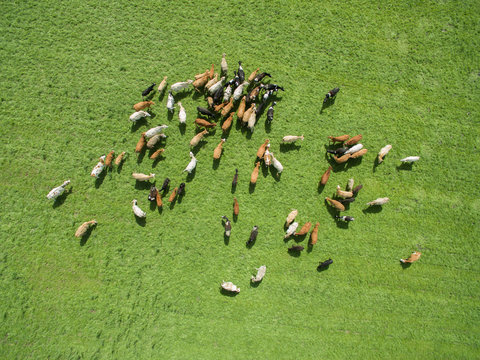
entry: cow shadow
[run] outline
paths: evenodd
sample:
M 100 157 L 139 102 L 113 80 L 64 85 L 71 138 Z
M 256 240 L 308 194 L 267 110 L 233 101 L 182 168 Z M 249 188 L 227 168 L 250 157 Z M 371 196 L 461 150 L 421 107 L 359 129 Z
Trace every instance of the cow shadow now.
M 376 168 L 380 165 L 378 158 L 378 156 L 377 156 L 374 161 L 373 168 L 372 167 L 372 172 L 374 173 L 376 172 Z
M 60 206 L 64 203 L 66 199 L 73 191 L 73 187 L 70 187 L 69 190 L 64 191 L 62 194 L 55 199 L 52 205 L 52 209 L 53 207 L 54 209 Z
M 140 190 L 146 190 L 151 188 L 152 184 L 150 181 L 142 181 L 136 180 L 135 187 L 135 189 Z
M 251 194 L 255 191 L 256 183 L 249 182 L 249 193 Z
M 196 167 L 189 173 L 187 172 L 186 182 L 191 182 L 195 177 L 196 171 Z
M 102 171 L 98 177 L 95 181 L 95 187 L 96 189 L 100 188 L 100 187 L 105 179 L 107 173 L 106 171 Z
M 251 279 L 250 282 L 250 287 L 252 288 L 256 288 L 262 283 L 263 279 L 262 280 L 255 282 L 254 283 Z
M 145 227 L 146 225 L 146 218 L 140 218 L 135 215 L 132 215 L 135 217 L 136 223 L 140 226 Z
M 350 158 L 346 163 L 346 165 L 345 170 L 349 170 L 347 169 L 360 165 L 363 159 L 363 156 L 355 159 Z
M 265 120 L 265 125 L 264 123 L 265 131 L 266 133 L 270 133 L 271 131 L 272 122 L 267 120 Z
M 339 212 L 336 208 L 332 206 L 325 200 L 326 207 L 328 212 L 333 219 L 335 220 L 335 216 L 339 214 Z
M 336 94 L 335 96 L 327 99 L 327 101 L 322 103 L 322 107 L 320 111 L 320 114 L 322 114 L 324 110 L 328 109 L 331 106 L 335 104 L 336 98 Z
M 144 125 L 148 125 L 148 121 L 147 121 L 146 117 L 144 117 L 134 122 L 131 126 L 131 133 L 133 133 L 137 131 L 140 127 Z
M 217 159 L 213 159 L 212 165 L 212 169 L 214 170 L 218 169 L 220 162 L 221 157 Z
M 80 246 L 84 246 L 87 242 L 90 237 L 92 232 L 95 227 L 96 229 L 97 224 L 94 225 L 89 227 L 84 235 L 81 237 L 80 242 Z
M 159 155 L 153 162 L 152 164 L 152 168 L 155 168 L 160 161 L 165 160 L 165 157 L 163 155 Z
M 366 214 L 381 213 L 379 212 L 383 211 L 383 206 L 379 205 L 372 205 L 367 208 L 362 210 L 363 213 Z
M 239 293 L 230 291 L 223 289 L 221 286 L 220 288 L 220 293 L 224 296 L 233 297 L 238 296 L 236 295 Z
M 343 229 L 348 229 L 349 227 L 349 223 L 348 221 L 344 221 L 335 219 L 336 225 L 338 228 Z
M 186 123 L 179 123 L 179 130 L 182 136 L 185 135 L 186 131 Z
M 400 262 L 401 265 L 403 270 L 404 270 L 408 269 L 411 265 L 413 263 L 404 263 Z
M 317 188 L 318 195 L 319 193 L 320 195 L 323 191 L 325 187 L 325 185 L 322 185 L 320 181 L 319 182 Z
M 136 154 L 138 154 L 137 159 L 137 164 L 140 164 L 143 160 L 144 157 L 146 153 L 146 146 L 138 153 Z
M 317 266 L 317 272 L 323 272 L 327 270 L 328 270 L 330 265 L 323 267 L 321 267 Z
M 398 171 L 411 171 L 413 168 L 413 162 L 410 163 L 406 162 L 396 167 L 397 172 Z
M 301 252 L 303 251 L 293 250 L 287 249 L 288 254 L 293 257 L 297 257 L 297 258 L 301 256 Z
M 178 198 L 177 194 L 174 199 L 170 202 L 169 207 L 170 210 L 173 210 L 176 204 Z
M 281 174 L 283 173 L 278 173 L 278 172 L 275 168 L 274 166 L 270 166 L 270 172 L 273 178 L 276 182 L 279 182 L 281 179 Z
M 123 159 L 121 162 L 117 167 L 117 173 L 120 174 L 121 172 L 125 161 Z
M 286 152 L 294 150 L 299 151 L 301 147 L 301 145 L 297 145 L 296 143 L 281 143 L 280 146 L 280 151 L 282 152 Z
M 251 249 L 255 244 L 256 243 L 256 239 L 253 241 L 247 241 L 246 243 L 246 247 L 247 249 Z
M 172 121 L 173 117 L 175 113 L 175 110 L 171 111 L 169 109 L 165 110 L 167 111 L 167 117 L 168 121 Z

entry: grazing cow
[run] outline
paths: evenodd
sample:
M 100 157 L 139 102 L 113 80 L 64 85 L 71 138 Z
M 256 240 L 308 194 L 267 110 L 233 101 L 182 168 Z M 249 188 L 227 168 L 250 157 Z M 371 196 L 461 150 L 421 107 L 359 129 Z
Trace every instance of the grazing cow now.
M 236 216 L 238 216 L 239 212 L 239 204 L 236 198 L 234 196 L 234 204 L 233 202 L 234 214 Z
M 320 185 L 324 186 L 327 183 L 330 176 L 331 170 L 333 169 L 332 166 L 329 166 L 328 168 L 322 176 L 320 181 Z
M 208 80 L 208 76 L 206 73 L 205 75 L 195 80 L 192 84 L 193 87 L 198 91 L 207 84 Z
M 167 83 L 167 78 L 169 77 L 165 76 L 164 76 L 163 80 L 160 83 L 158 87 L 158 91 L 160 95 L 166 87 Z
M 155 174 L 149 173 L 151 174 L 147 175 L 142 173 L 132 173 L 132 177 L 137 180 L 140 181 L 148 181 L 154 178 L 155 178 Z
M 169 127 L 166 125 L 161 125 L 150 129 L 146 132 L 145 133 L 145 138 L 150 138 L 157 134 L 158 134 L 164 131 L 164 130 Z
M 359 185 L 352 190 L 354 196 L 356 197 L 358 193 L 363 187 L 363 185 Z
M 318 265 L 317 270 L 323 270 L 328 269 L 329 265 L 330 265 L 334 262 L 333 261 L 332 259 L 329 259 L 323 262 L 320 262 L 319 267 Z
M 328 197 L 325 198 L 325 199 L 330 205 L 334 207 L 339 211 L 345 211 L 345 209 L 344 205 L 339 202 L 339 201 L 332 199 Z
M 213 157 L 215 159 L 219 159 L 221 156 L 223 148 L 223 144 L 226 140 L 224 137 L 214 150 Z
M 184 173 L 185 171 L 188 172 L 189 174 L 195 169 L 197 161 L 197 160 L 192 152 L 189 153 L 191 159 L 187 166 L 183 171 Z
M 264 162 L 266 166 L 270 166 L 272 162 L 271 152 L 269 150 L 270 144 L 268 144 L 263 157 Z
M 86 234 L 88 230 L 91 226 L 95 226 L 97 223 L 97 221 L 96 220 L 93 220 L 82 223 L 75 232 L 75 237 L 79 237 L 78 238 L 82 237 Z
M 392 148 L 392 145 L 389 144 L 381 148 L 378 154 L 378 162 L 379 164 L 382 163 L 384 158 Z
M 183 181 L 179 186 L 178 188 L 177 195 L 180 197 L 184 195 L 185 193 L 185 184 Z
M 136 198 L 132 202 L 132 209 L 135 215 L 136 216 L 140 218 L 144 218 L 146 217 L 146 213 L 138 207 Z
M 254 127 L 256 122 L 256 108 L 255 103 L 251 113 L 250 114 L 247 121 L 247 126 L 250 130 L 252 132 L 254 131 Z M 245 120 L 245 116 L 244 114 L 244 118 Z
M 243 83 L 245 79 L 245 74 L 243 68 L 241 64 L 241 61 L 239 61 L 238 64 L 239 64 L 238 71 L 237 73 L 241 84 L 242 83 Z
M 288 248 L 288 252 L 300 252 L 304 250 L 304 247 L 300 245 L 293 245 L 292 247 Z
M 105 162 L 105 166 L 112 168 L 110 167 L 112 167 L 112 163 L 115 152 L 114 150 L 113 150 L 109 152 L 106 157 Z
M 243 124 L 248 123 L 249 120 L 251 115 L 255 110 L 255 104 L 253 103 L 248 109 L 244 111 L 242 118 L 241 117 Z
M 352 154 L 351 158 L 354 159 L 360 158 L 361 157 L 366 154 L 368 150 L 366 149 L 362 149 Z
M 421 158 L 418 156 L 411 156 L 404 158 L 400 160 L 401 162 L 412 163 L 417 161 Z
M 54 200 L 58 197 L 65 191 L 65 187 L 69 184 L 70 184 L 70 180 L 67 180 L 61 185 L 57 187 L 52 189 L 47 195 L 47 199 L 51 199 Z
M 170 203 L 173 202 L 177 194 L 178 189 L 179 188 L 175 187 L 172 192 L 168 200 Z
M 274 92 L 278 92 L 276 91 L 280 90 L 284 91 L 284 88 L 276 84 L 262 84 L 264 85 L 260 86 L 268 92 L 272 91 Z
M 239 293 L 240 292 L 240 288 L 235 285 L 231 282 L 228 282 L 222 281 L 221 286 L 224 290 L 232 292 Z
M 173 113 L 174 111 L 174 107 L 175 101 L 171 91 L 168 92 L 167 102 L 166 106 L 169 111 Z
M 168 191 L 169 184 L 170 182 L 170 180 L 167 176 L 164 181 L 160 190 L 159 190 L 160 192 L 164 191 Z
M 124 159 L 126 152 L 124 151 L 118 155 L 115 161 L 115 165 L 118 166 L 121 164 Z
M 345 145 L 350 146 L 357 144 L 362 138 L 362 135 L 360 134 L 351 138 L 345 142 Z
M 330 99 L 335 97 L 339 91 L 340 90 L 338 87 L 329 91 L 325 96 L 323 103 L 325 103 Z
M 355 201 L 356 200 L 355 197 L 349 197 L 351 198 L 341 199 L 338 200 L 341 204 L 346 205 L 344 204 L 349 204 Z
M 217 105 L 214 106 L 214 111 L 218 113 L 219 112 L 224 108 L 227 103 L 226 102 L 222 102 L 224 103 L 221 103 Z
M 104 169 L 105 165 L 104 161 L 105 159 L 105 155 L 102 155 L 99 159 L 99 161 L 93 169 L 91 173 L 91 176 L 97 178 L 99 178 L 100 175 Z
M 254 82 L 259 82 L 266 76 L 270 77 L 272 76 L 268 73 L 264 72 L 258 75 L 254 78 Z
M 221 116 L 225 117 L 225 116 L 229 114 L 229 113 L 233 108 L 234 103 L 233 102 L 234 99 L 232 97 L 229 102 L 224 106 L 221 112 Z
M 232 85 L 233 84 L 227 83 L 224 92 L 223 97 L 223 101 L 226 102 L 230 100 L 232 95 L 233 90 Z
M 284 237 L 284 239 L 286 239 L 293 235 L 298 227 L 299 226 L 298 222 L 293 222 L 288 228 Z
M 193 137 L 190 142 L 190 146 L 193 147 L 197 146 L 200 141 L 201 141 L 204 136 L 204 135 L 208 133 L 208 132 L 206 129 L 204 130 Z
M 260 161 L 257 161 L 256 165 L 253 171 L 252 171 L 250 183 L 252 184 L 256 184 L 256 183 L 258 176 L 260 164 Z
M 146 144 L 145 133 L 146 132 L 143 132 L 138 142 L 137 143 L 135 150 L 135 152 L 140 153 L 142 151 Z
M 235 173 L 233 178 L 232 185 L 234 188 L 237 184 L 238 180 L 238 169 L 235 169 Z
M 237 112 L 237 118 L 241 120 L 243 120 L 242 119 L 244 115 L 246 104 L 246 96 L 244 96 L 241 101 L 238 107 Z
M 219 81 L 218 81 L 209 88 L 208 91 L 210 94 L 214 94 L 217 90 L 222 89 L 223 92 L 223 82 L 225 79 L 225 77 L 221 77 Z
M 347 222 L 354 221 L 355 219 L 353 217 L 349 216 L 340 216 L 336 215 L 335 217 L 337 220 L 341 220 Z
M 208 91 L 214 84 L 218 82 L 218 74 L 214 74 L 216 75 L 208 81 L 205 86 L 205 87 Z
M 274 113 L 274 107 L 276 104 L 275 100 L 269 108 L 268 107 L 267 116 L 267 121 L 269 122 L 273 121 Z
M 231 126 L 232 125 L 234 112 L 231 112 L 227 119 L 224 122 L 221 127 L 223 132 L 227 132 Z
M 257 151 L 257 158 L 259 159 L 263 158 L 264 154 L 266 150 L 266 148 L 270 141 L 269 139 L 266 139 L 264 143 L 261 145 Z
M 337 185 L 337 192 L 336 190 L 337 195 L 345 199 L 345 198 L 349 198 L 353 197 L 353 192 L 349 191 L 345 191 L 341 190 L 340 185 Z
M 310 230 L 312 223 L 310 222 L 306 222 L 299 231 L 294 234 L 296 236 L 302 236 L 307 234 Z
M 344 163 L 353 155 L 349 154 L 345 154 L 340 157 L 334 156 L 333 157 L 337 164 L 338 163 Z
M 208 77 L 211 79 L 214 75 L 214 65 L 212 62 L 211 67 L 208 73 Z
M 250 83 L 255 79 L 255 78 L 259 70 L 259 68 L 256 69 L 256 70 L 251 73 L 247 80 L 249 84 Z
M 148 200 L 151 201 L 156 201 L 157 196 L 158 192 L 157 187 L 156 189 L 155 185 L 152 185 L 150 189 L 149 195 L 148 196 Z
M 197 80 L 206 76 L 208 78 L 210 71 L 208 68 L 205 72 L 197 74 L 194 76 L 195 80 Z
M 343 148 L 338 148 L 333 150 L 327 149 L 327 153 L 333 154 L 338 156 L 342 156 L 348 149 L 347 147 L 341 147 Z
M 225 236 L 230 237 L 231 231 L 231 223 L 229 219 L 225 216 L 222 216 L 222 218 L 225 222 L 225 226 L 224 224 L 225 230 Z
M 277 160 L 272 151 L 271 156 L 272 160 L 272 164 L 277 171 L 278 175 L 279 174 L 283 172 L 283 165 Z
M 383 197 L 385 198 L 378 198 L 372 201 L 367 203 L 367 205 L 372 206 L 380 206 L 385 204 L 390 201 L 388 197 Z
M 138 112 L 134 112 L 129 118 L 132 122 L 135 122 L 145 117 L 149 117 L 152 116 L 148 113 L 144 111 L 136 111 Z
M 207 98 L 207 103 L 209 108 L 213 108 L 214 104 L 214 102 L 213 97 L 209 96 Z
M 304 140 L 304 136 L 303 135 L 299 136 L 287 135 L 288 136 L 284 136 L 282 140 L 284 144 L 285 143 L 290 143 L 294 142 L 298 140 Z
M 162 134 L 157 134 L 150 138 L 146 145 L 148 149 L 152 149 L 162 138 L 166 138 L 166 135 L 161 133 Z
M 179 110 L 178 116 L 179 118 L 179 123 L 181 124 L 185 124 L 186 122 L 186 112 L 184 107 L 183 107 L 181 102 L 178 102 Z
M 330 136 L 326 137 L 334 144 L 338 142 L 338 143 L 342 143 L 348 140 L 351 137 L 347 134 L 339 136 L 334 137 L 332 136 Z
M 249 83 L 247 82 L 242 82 L 235 90 L 233 94 L 233 98 L 236 102 L 242 95 L 244 87 L 248 87 Z
M 170 91 L 174 92 L 178 92 L 189 87 L 189 85 L 193 83 L 193 80 L 188 80 L 184 82 L 178 82 L 171 85 Z
M 206 116 L 214 118 L 215 116 L 215 114 L 210 111 L 209 110 L 202 107 L 197 107 L 197 111 L 201 114 L 205 115 Z
M 352 191 L 353 189 L 354 183 L 354 179 L 352 178 L 350 178 L 347 183 L 347 185 L 346 190 L 348 191 Z
M 162 197 L 159 190 L 158 192 L 157 190 L 156 198 L 156 202 L 158 207 L 162 207 L 163 205 Z
M 155 160 L 163 153 L 165 149 L 161 148 L 163 149 L 159 149 L 154 152 L 150 157 L 150 159 Z
M 363 148 L 363 144 L 357 144 L 355 145 L 350 148 L 344 153 L 345 155 L 350 154 L 352 154 L 359 151 Z
M 400 259 L 400 262 L 405 263 L 412 263 L 416 261 L 420 258 L 421 254 L 420 252 L 413 252 L 408 259 Z
M 215 104 L 219 104 L 221 102 L 223 95 L 223 88 L 221 85 L 213 94 L 213 99 Z
M 153 89 L 156 84 L 155 83 L 151 83 L 153 84 L 147 88 L 143 91 L 142 92 L 142 96 L 147 96 L 152 90 L 153 92 Z
M 226 75 L 228 71 L 228 67 L 226 59 L 226 55 L 227 54 L 223 53 L 221 63 L 221 70 L 222 74 Z
M 286 225 L 289 226 L 295 219 L 298 214 L 298 210 L 294 209 L 288 215 L 286 219 Z
M 252 246 L 255 241 L 257 237 L 258 233 L 258 226 L 255 225 L 252 229 L 249 239 L 246 243 L 247 246 Z
M 319 222 L 317 222 L 314 227 L 311 233 L 311 240 L 310 244 L 313 245 L 315 245 L 317 243 L 318 237 L 318 232 Z
M 144 109 L 150 107 L 150 106 L 156 104 L 152 101 L 143 101 L 138 103 L 137 103 L 132 107 L 136 110 L 134 111 L 139 111 Z
M 216 126 L 218 124 L 214 123 L 211 123 L 208 121 L 201 118 L 196 118 L 194 122 L 199 126 L 202 127 L 208 128 L 212 128 Z
M 265 276 L 266 270 L 266 266 L 264 265 L 260 266 L 262 267 L 256 268 L 257 272 L 256 276 L 251 276 L 251 280 L 254 284 L 255 283 L 262 281 L 263 277 Z

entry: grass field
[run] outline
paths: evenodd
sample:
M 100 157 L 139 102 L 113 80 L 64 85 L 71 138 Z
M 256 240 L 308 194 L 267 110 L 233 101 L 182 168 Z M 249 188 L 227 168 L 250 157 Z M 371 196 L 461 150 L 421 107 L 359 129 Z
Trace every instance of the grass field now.
M 221 2 L 53 1 L 1 1 L 0 162 L 0 359 L 135 358 L 208 359 L 431 358 L 479 358 L 479 215 L 480 3 L 474 1 L 302 2 Z M 188 91 L 177 95 L 188 112 L 185 132 L 179 130 L 177 112 L 169 119 L 165 99 L 155 95 L 154 117 L 134 128 L 128 118 L 143 89 L 167 75 L 169 84 L 191 78 L 213 64 L 219 68 L 222 53 L 226 52 L 230 77 L 241 59 L 247 76 L 257 67 L 272 74 L 272 81 L 281 85 L 271 129 L 265 125 L 264 113 L 251 136 L 237 127 L 230 131 L 220 163 L 214 164 L 211 156 L 222 135 L 219 128 L 197 151 L 197 172 L 189 178 L 182 172 L 189 160 L 189 141 L 194 134 L 195 106 L 205 106 L 204 98 Z M 336 166 L 325 189 L 318 189 L 318 180 L 330 163 L 324 153 L 328 135 L 361 134 L 368 152 L 362 160 L 346 166 Z M 157 184 L 168 176 L 173 187 L 186 180 L 186 197 L 161 212 L 148 208 L 148 190 L 135 184 L 131 172 L 157 173 Z M 285 251 L 295 241 L 283 242 L 285 218 L 292 208 L 299 209 L 298 222 L 320 222 L 318 245 L 296 257 Z M 357 219 L 347 227 L 337 224 L 323 200 L 351 178 L 365 186 L 346 214 Z M 165 158 L 153 166 L 148 156 L 138 158 L 133 150 L 142 130 L 168 123 Z M 271 139 L 271 148 L 285 168 L 280 179 L 264 168 L 252 193 L 248 184 L 258 148 L 265 138 Z M 100 156 L 112 150 L 129 152 L 121 171 L 113 170 L 98 182 L 88 175 Z M 231 217 L 233 196 L 237 196 L 241 209 L 229 242 L 224 241 L 221 214 Z M 53 207 L 45 194 L 68 178 L 72 192 Z M 78 225 L 94 218 L 99 223 L 85 242 L 73 237 Z M 366 202 L 387 195 L 391 200 L 380 212 L 364 211 Z M 320 112 L 324 93 L 338 85 L 341 89 L 334 104 Z M 135 197 L 147 213 L 146 224 L 137 223 L 130 204 Z M 219 287 L 222 280 L 235 282 L 242 290 L 237 296 L 223 295 Z M 268 273 L 259 287 L 250 286 L 250 276 L 264 263 Z M 280 139 L 285 135 L 306 135 L 300 146 L 280 147 Z M 423 252 L 420 261 L 404 269 L 398 260 L 416 250 Z M 374 167 L 377 151 L 388 143 L 394 147 L 382 165 Z M 422 157 L 410 170 L 400 167 L 399 159 L 413 154 Z M 260 226 L 257 241 L 250 250 L 244 246 L 254 224 Z M 328 271 L 316 272 L 318 262 L 330 258 L 335 261 Z M 230 187 L 235 167 L 239 169 L 239 184 L 233 195 Z

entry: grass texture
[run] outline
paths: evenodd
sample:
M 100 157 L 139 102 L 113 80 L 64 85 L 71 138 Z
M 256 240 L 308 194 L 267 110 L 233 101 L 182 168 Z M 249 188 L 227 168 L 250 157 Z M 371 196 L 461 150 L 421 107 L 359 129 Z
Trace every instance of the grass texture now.
M 479 266 L 479 94 L 480 4 L 476 1 L 333 1 L 223 2 L 51 1 L 1 1 L 0 162 L 0 357 L 6 359 L 151 359 L 221 359 L 416 358 L 479 358 Z M 189 179 L 183 171 L 189 160 L 189 141 L 195 133 L 195 108 L 206 103 L 192 91 L 176 95 L 188 111 L 185 132 L 178 127 L 178 111 L 169 119 L 165 97 L 154 96 L 153 118 L 133 128 L 128 118 L 143 89 L 167 75 L 169 83 L 187 80 L 214 64 L 219 69 L 222 52 L 226 52 L 230 77 L 241 59 L 247 76 L 258 67 L 286 90 L 278 93 L 274 121 L 269 129 L 262 115 L 252 135 L 233 126 L 218 165 L 211 158 L 222 133 L 218 128 L 197 151 L 197 170 Z M 361 134 L 368 152 L 361 161 L 334 168 L 326 188 L 318 190 L 318 181 L 330 163 L 324 153 L 328 135 Z M 186 180 L 186 194 L 182 201 L 160 212 L 149 208 L 146 189 L 131 179 L 131 172 L 156 173 L 157 184 L 168 176 L 173 187 Z M 283 242 L 285 218 L 293 207 L 299 210 L 298 222 L 320 222 L 318 245 L 295 258 L 285 250 L 296 241 Z M 346 213 L 357 219 L 347 227 L 336 223 L 323 200 L 352 177 L 365 187 Z M 165 158 L 153 165 L 148 155 L 138 158 L 133 150 L 142 130 L 168 123 Z M 258 147 L 269 137 L 272 150 L 285 167 L 280 179 L 263 167 L 253 193 L 248 184 Z M 121 171 L 113 170 L 98 182 L 89 175 L 99 156 L 112 150 L 129 152 Z M 229 242 L 224 241 L 221 214 L 231 217 L 233 196 L 239 199 L 240 211 Z M 54 206 L 45 197 L 49 190 L 70 178 L 72 191 Z M 99 223 L 85 242 L 73 237 L 78 225 L 94 218 Z M 391 198 L 381 211 L 365 211 L 365 203 L 383 195 Z M 222 280 L 231 281 L 242 289 L 236 297 L 221 294 L 219 287 Z M 324 93 L 337 86 L 341 89 L 334 104 L 321 111 Z M 146 223 L 137 223 L 130 206 L 135 197 L 147 214 Z M 403 269 L 398 260 L 416 250 L 423 252 L 420 261 Z M 265 264 L 268 270 L 262 283 L 254 288 L 249 282 L 257 267 Z M 297 146 L 279 146 L 283 135 L 304 135 L 306 139 Z M 374 167 L 375 154 L 386 144 L 394 146 L 382 165 Z M 417 154 L 422 158 L 408 170 L 400 166 L 399 158 Z M 254 224 L 260 226 L 257 241 L 250 250 L 244 246 Z M 334 259 L 328 271 L 316 272 L 319 260 Z M 235 167 L 239 169 L 239 184 L 233 195 L 230 187 Z

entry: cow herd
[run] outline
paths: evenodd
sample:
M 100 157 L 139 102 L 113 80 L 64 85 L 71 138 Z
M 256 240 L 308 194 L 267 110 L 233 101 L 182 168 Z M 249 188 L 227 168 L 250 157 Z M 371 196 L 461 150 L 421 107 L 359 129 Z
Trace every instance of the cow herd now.
M 195 75 L 194 79 L 174 83 L 169 88 L 166 105 L 169 112 L 175 112 L 175 105 L 179 107 L 178 118 L 180 126 L 186 124 L 187 114 L 180 101 L 175 104 L 174 94 L 193 87 L 196 92 L 205 94 L 206 107 L 197 107 L 197 115 L 194 123 L 200 131 L 190 140 L 189 144 L 192 150 L 221 122 L 222 136 L 213 153 L 214 161 L 220 159 L 226 139 L 225 135 L 230 131 L 235 114 L 238 122 L 253 133 L 257 121 L 267 108 L 266 121 L 271 123 L 274 117 L 275 95 L 279 90 L 285 91 L 279 84 L 261 82 L 266 78 L 272 78 L 270 74 L 265 72 L 259 73 L 259 68 L 252 72 L 246 80 L 241 61 L 232 79 L 227 81 L 228 67 L 225 54 L 222 55 L 220 74 L 214 72 L 214 64 L 202 73 Z M 327 150 L 335 163 L 340 164 L 363 157 L 368 151 L 360 142 L 364 137 L 360 134 L 351 137 L 347 134 L 327 137 L 332 144 Z M 352 216 L 340 215 L 350 203 L 354 202 L 363 185 L 354 186 L 354 180 L 350 179 L 345 190 L 337 185 L 334 198 L 326 197 L 325 202 L 335 209 L 335 217 L 337 221 L 350 222 L 355 220 Z M 154 152 L 149 156 L 153 160 L 159 160 L 166 149 L 161 144 L 166 137 L 165 132 L 167 125 L 159 125 L 142 132 L 135 148 L 135 153 L 141 153 L 147 148 Z M 304 237 L 310 232 L 308 247 L 317 244 L 319 221 L 312 227 L 312 222 L 308 221 L 299 228 L 299 223 L 295 221 L 298 211 L 293 209 L 287 216 L 285 224 L 286 232 L 284 237 L 285 241 L 292 237 Z M 270 149 L 270 140 L 266 139 L 257 151 L 255 165 L 250 176 L 250 186 L 255 186 L 261 164 L 275 168 L 277 174 L 282 173 L 284 167 Z M 156 103 L 151 100 L 157 84 L 153 83 L 142 91 L 143 100 L 133 105 L 134 112 L 128 118 L 134 123 L 151 116 L 148 111 Z M 101 156 L 91 172 L 92 177 L 99 178 L 105 169 L 115 165 L 120 166 L 125 159 L 126 151 L 122 152 L 116 158 L 113 149 L 109 154 Z M 147 198 L 159 207 L 163 206 L 162 198 L 168 194 L 170 181 L 167 177 L 159 190 L 152 184 Z M 47 198 L 54 200 L 63 194 L 71 180 L 68 180 L 48 193 Z M 91 220 L 82 224 L 75 233 L 75 237 L 82 237 L 98 222 Z M 168 199 L 170 203 L 185 193 L 185 184 L 183 181 L 178 187 L 174 187 Z M 192 173 L 197 165 L 197 159 L 191 150 L 189 154 L 190 159 L 183 172 Z M 136 198 L 132 202 L 132 211 L 137 218 L 145 218 L 147 213 L 139 207 Z M 334 101 L 340 89 L 335 87 L 325 95 L 323 106 Z M 245 246 L 252 247 L 257 239 L 259 227 L 254 225 Z M 260 282 L 266 274 L 266 266 L 262 265 L 251 279 L 254 284 Z M 137 181 L 150 181 L 155 178 L 155 174 L 132 173 L 132 177 Z M 380 149 L 376 160 L 379 165 L 393 147 L 389 144 Z M 282 143 L 291 143 L 304 140 L 304 135 L 285 135 L 282 139 Z M 239 293 L 241 289 L 232 283 L 223 281 L 221 287 L 224 291 Z M 320 179 L 319 188 L 326 186 L 333 168 L 330 165 Z M 232 222 L 224 215 L 222 216 L 226 237 L 230 237 L 232 230 Z M 367 203 L 368 206 L 382 206 L 389 201 L 389 197 L 380 197 Z M 164 76 L 157 89 L 160 95 L 166 90 L 168 77 Z M 401 259 L 401 263 L 411 263 L 420 257 L 420 252 L 415 252 L 406 260 Z M 334 262 L 329 259 L 321 262 L 318 267 L 319 272 L 326 269 Z M 233 208 L 234 221 L 239 213 L 239 201 L 234 197 Z M 288 252 L 297 253 L 304 250 L 303 246 L 297 244 L 288 248 Z M 409 156 L 399 161 L 410 163 L 418 161 L 419 156 Z M 238 169 L 235 169 L 232 185 L 233 192 L 238 182 Z

